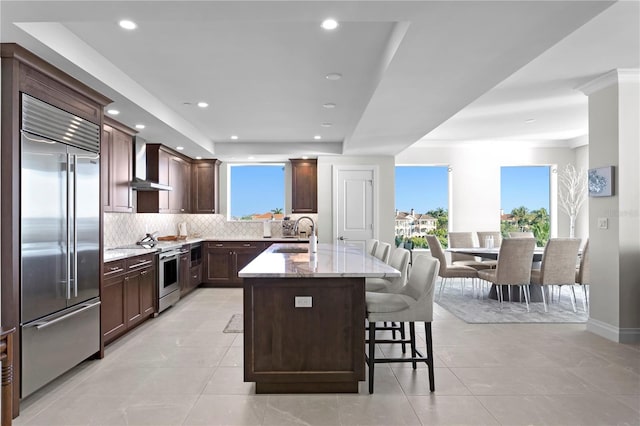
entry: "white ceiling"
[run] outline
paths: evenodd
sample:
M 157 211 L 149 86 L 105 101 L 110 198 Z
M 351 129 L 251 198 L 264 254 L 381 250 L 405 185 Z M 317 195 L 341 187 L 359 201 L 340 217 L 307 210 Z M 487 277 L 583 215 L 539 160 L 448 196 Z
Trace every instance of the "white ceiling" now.
M 122 112 L 115 118 L 127 125 L 145 124 L 139 135 L 148 141 L 184 147 L 186 155 L 235 161 L 276 160 L 304 155 L 339 154 L 362 155 L 395 155 L 420 140 L 424 143 L 481 140 L 572 140 L 586 134 L 586 98 L 575 87 L 614 68 L 640 68 L 640 9 L 638 1 L 545 1 L 407 1 L 195 1 L 191 2 L 169 1 L 1 1 L 1 42 L 16 42 L 115 100 L 111 107 Z M 337 30 L 328 32 L 320 28 L 320 21 L 330 16 L 341 22 Z M 125 31 L 116 24 L 125 17 L 139 23 L 135 31 Z M 332 82 L 324 76 L 339 72 L 343 78 Z M 210 103 L 206 110 L 194 106 L 200 99 Z M 322 108 L 324 103 L 336 103 L 335 109 Z

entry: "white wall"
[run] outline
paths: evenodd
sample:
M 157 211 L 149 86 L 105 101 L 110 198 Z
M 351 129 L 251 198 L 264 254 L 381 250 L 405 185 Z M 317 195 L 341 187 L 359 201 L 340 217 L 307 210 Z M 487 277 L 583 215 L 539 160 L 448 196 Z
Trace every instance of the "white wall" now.
M 377 193 L 379 209 L 378 216 L 379 233 L 375 238 L 393 244 L 394 240 L 395 198 L 395 167 L 394 156 L 320 156 L 318 160 L 318 220 L 323 224 L 319 229 L 319 242 L 329 243 L 334 241 L 335 235 L 333 228 L 333 174 L 333 165 L 373 165 L 378 167 L 378 193 Z
M 640 341 L 640 269 L 638 265 L 640 256 L 640 142 L 640 70 L 613 70 L 582 87 L 583 92 L 589 95 L 589 168 L 615 166 L 614 195 L 607 197 L 591 197 L 589 201 L 591 266 L 591 309 L 587 329 L 615 341 L 631 343 Z M 598 223 L 600 218 L 607 220 L 608 226 L 601 229 Z
M 583 239 L 589 235 L 589 207 L 588 203 L 589 201 L 587 198 L 581 210 L 580 215 L 576 223 L 576 228 L 575 230 L 576 236 L 582 236 Z M 575 165 L 576 169 L 581 170 L 588 171 L 589 165 L 589 145 L 584 145 L 575 149 Z
M 557 170 L 561 170 L 567 164 L 575 164 L 576 158 L 575 150 L 570 148 L 546 148 L 513 142 L 474 142 L 474 143 L 428 146 L 417 146 L 411 147 L 396 156 L 396 165 L 446 165 L 450 167 L 451 195 L 449 202 L 451 231 L 500 230 L 500 166 L 557 165 Z M 558 227 L 556 233 L 552 232 L 552 236 L 569 236 L 569 217 L 559 210 L 555 211 L 556 200 L 552 200 L 550 214 L 556 214 Z M 583 238 L 587 236 L 586 217 L 586 206 L 577 219 L 576 237 Z M 556 181 L 556 176 L 551 176 L 552 186 Z M 550 194 L 556 194 L 553 188 Z

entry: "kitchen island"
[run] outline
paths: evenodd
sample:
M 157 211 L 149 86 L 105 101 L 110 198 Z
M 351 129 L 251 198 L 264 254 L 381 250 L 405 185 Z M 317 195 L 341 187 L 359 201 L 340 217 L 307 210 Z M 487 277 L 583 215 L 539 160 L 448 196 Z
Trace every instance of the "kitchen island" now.
M 285 393 L 358 392 L 358 382 L 365 380 L 365 277 L 396 277 L 401 273 L 357 247 L 340 244 L 319 244 L 317 253 L 308 253 L 309 244 L 273 244 L 238 273 L 244 280 L 244 381 L 256 383 L 256 393 Z

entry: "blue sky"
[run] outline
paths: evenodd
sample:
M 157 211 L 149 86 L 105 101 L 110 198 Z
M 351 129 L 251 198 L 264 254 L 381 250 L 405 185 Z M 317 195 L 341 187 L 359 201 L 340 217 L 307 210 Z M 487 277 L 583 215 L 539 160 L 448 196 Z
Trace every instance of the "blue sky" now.
M 521 206 L 525 206 L 530 210 L 536 210 L 542 207 L 549 211 L 549 166 L 519 166 L 517 167 L 501 167 L 501 207 L 505 213 L 510 213 L 513 209 Z
M 423 213 L 441 207 L 446 210 L 448 206 L 448 166 L 396 166 L 396 209 L 409 212 L 412 207 L 417 213 Z M 518 166 L 518 167 L 501 167 L 501 208 L 508 214 L 513 209 L 523 205 L 530 210 L 535 210 L 543 207 L 549 211 L 549 166 Z
M 284 167 L 281 163 L 280 165 L 246 165 L 248 166 L 235 165 L 231 167 L 231 188 L 230 192 L 231 200 L 231 216 L 238 218 L 256 213 L 265 213 L 277 208 L 284 209 L 284 191 L 285 187 L 284 178 Z
M 409 212 L 413 208 L 416 213 L 425 213 L 430 210 L 440 207 L 446 210 L 448 209 L 448 166 L 435 166 L 431 167 L 419 166 L 396 166 L 395 171 L 396 201 L 396 208 L 401 211 Z

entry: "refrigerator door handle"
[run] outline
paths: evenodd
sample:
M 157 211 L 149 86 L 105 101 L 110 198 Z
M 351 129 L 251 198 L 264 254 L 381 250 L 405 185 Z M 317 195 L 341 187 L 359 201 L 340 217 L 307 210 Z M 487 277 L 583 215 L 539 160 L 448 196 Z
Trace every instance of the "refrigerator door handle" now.
M 66 288 L 65 299 L 71 299 L 71 254 L 70 256 L 71 238 L 70 230 L 71 224 L 71 215 L 72 201 L 70 193 L 72 184 L 71 183 L 71 154 L 67 153 L 66 175 L 67 183 L 67 213 L 66 222 L 67 226 L 66 239 Z
M 74 255 L 73 264 L 73 285 L 74 283 L 73 297 L 78 297 L 78 246 L 77 239 L 78 241 L 77 222 L 77 180 L 78 172 L 77 174 L 78 156 L 73 154 L 74 163 L 73 178 L 73 251 Z
M 83 304 L 81 308 L 69 313 L 62 316 L 49 321 L 37 322 L 32 325 L 38 330 L 43 329 L 65 320 L 82 312 L 88 310 L 97 306 L 101 304 L 101 300 L 93 303 L 87 304 Z

